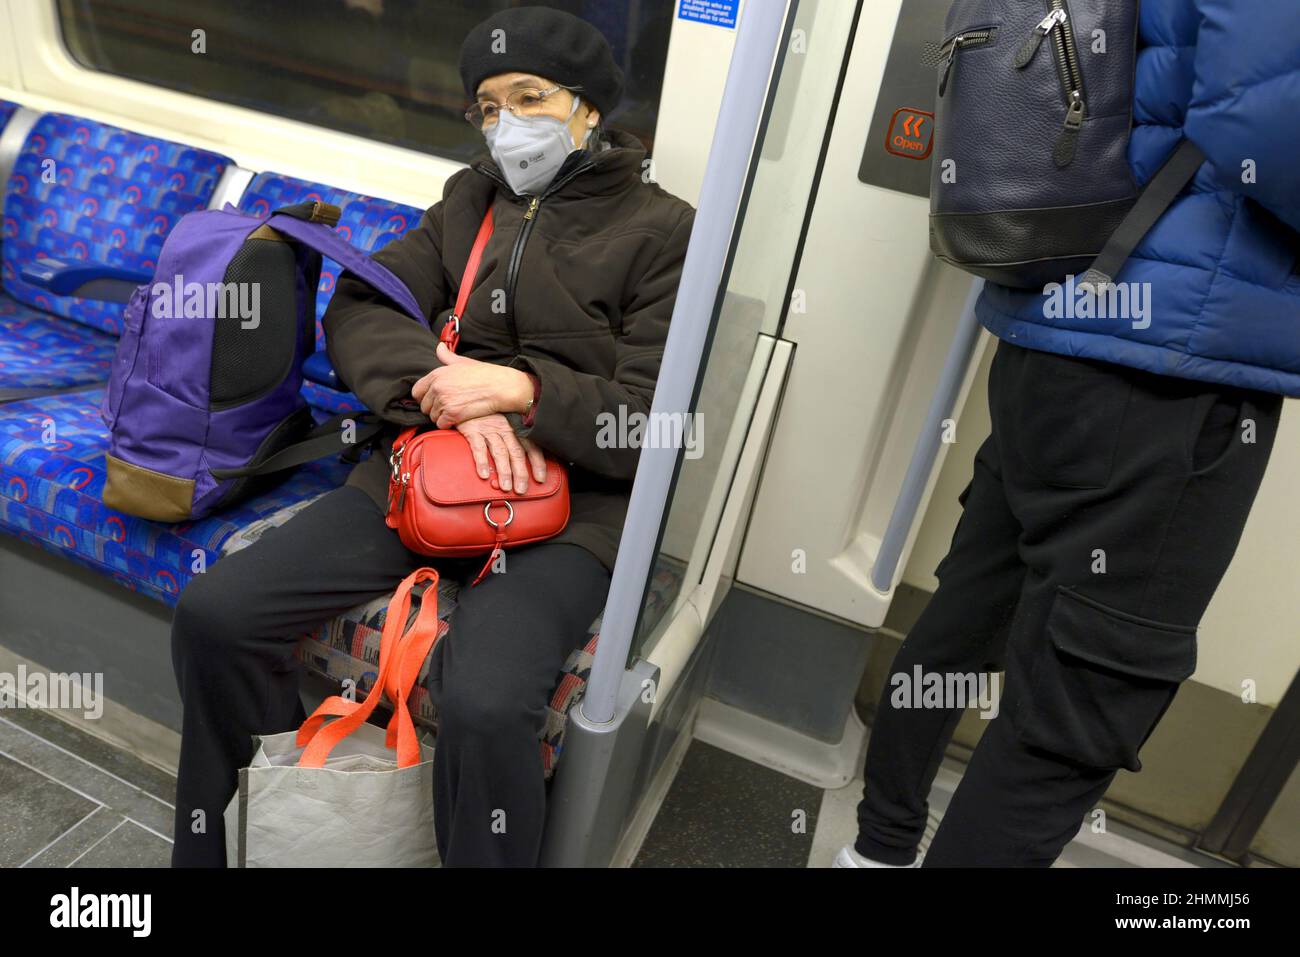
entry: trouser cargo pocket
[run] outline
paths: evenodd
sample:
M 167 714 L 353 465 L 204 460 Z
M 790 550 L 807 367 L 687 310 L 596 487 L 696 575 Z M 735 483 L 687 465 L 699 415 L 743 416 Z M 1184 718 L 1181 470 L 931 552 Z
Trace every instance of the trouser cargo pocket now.
M 1030 670 L 1027 707 L 1019 710 L 1017 729 L 1024 742 L 1090 768 L 1123 768 L 1139 772 L 1138 752 L 1170 705 L 1180 683 L 1194 672 L 1196 663 L 1196 628 L 1168 624 L 1137 617 L 1101 604 L 1070 589 L 1059 588 L 1046 623 L 1046 641 L 1035 651 Z

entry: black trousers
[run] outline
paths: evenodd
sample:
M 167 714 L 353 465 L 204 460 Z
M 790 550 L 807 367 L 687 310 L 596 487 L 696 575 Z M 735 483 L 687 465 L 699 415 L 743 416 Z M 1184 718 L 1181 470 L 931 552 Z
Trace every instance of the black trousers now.
M 893 692 L 918 674 L 961 675 L 1006 671 L 1000 707 L 987 727 L 926 855 L 924 866 L 1050 866 L 1121 768 L 1139 770 L 1138 752 L 1195 665 L 1196 628 L 1234 553 L 1268 461 L 1280 414 L 1282 397 L 1149 374 L 1105 363 L 1032 351 L 1001 342 L 993 360 L 988 388 L 993 430 L 976 455 L 973 478 L 961 497 L 964 510 L 948 553 L 936 570 L 940 587 L 898 651 L 870 736 L 856 850 L 886 864 L 912 862 L 927 820 L 927 796 L 962 710 L 947 699 L 936 707 L 896 708 Z
M 482 561 L 441 561 L 409 551 L 386 525 L 379 507 L 362 490 L 347 486 L 334 490 L 250 546 L 227 557 L 190 582 L 177 605 L 172 634 L 173 662 L 183 703 L 183 728 L 177 791 L 173 866 L 225 866 L 223 812 L 237 786 L 237 771 L 253 757 L 252 734 L 291 731 L 306 717 L 298 694 L 302 667 L 292 654 L 301 633 L 361 603 L 388 593 L 412 570 L 429 564 L 467 583 Z M 445 866 L 534 866 L 540 851 L 546 799 L 539 744 L 546 706 L 565 658 L 588 639 L 588 627 L 603 608 L 610 575 L 594 556 L 574 544 L 541 544 L 508 552 L 504 571 L 461 591 L 450 634 L 436 645 L 427 688 L 439 706 L 440 722 L 434 763 L 436 838 Z

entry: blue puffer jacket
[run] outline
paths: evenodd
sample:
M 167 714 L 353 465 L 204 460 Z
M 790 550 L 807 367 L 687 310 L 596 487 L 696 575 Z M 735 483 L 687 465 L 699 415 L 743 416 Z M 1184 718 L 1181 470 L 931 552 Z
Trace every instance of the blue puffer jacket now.
M 1117 319 L 1046 318 L 1044 295 L 990 284 L 976 306 L 980 322 L 998 337 L 1032 349 L 1099 359 L 1168 375 L 1300 396 L 1300 240 L 1294 230 L 1300 230 L 1300 3 L 1295 0 L 1142 0 L 1129 161 L 1139 184 L 1145 184 L 1185 134 L 1208 158 L 1191 185 L 1146 236 L 1116 280 L 1122 283 L 1151 283 L 1149 325 Z M 1242 182 L 1246 161 L 1254 162 L 1254 182 Z

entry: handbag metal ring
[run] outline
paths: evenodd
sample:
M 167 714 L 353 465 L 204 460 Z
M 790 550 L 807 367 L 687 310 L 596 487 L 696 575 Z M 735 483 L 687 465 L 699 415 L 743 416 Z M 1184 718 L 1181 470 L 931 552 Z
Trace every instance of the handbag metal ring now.
M 508 526 L 514 521 L 514 510 L 511 501 L 502 501 L 500 502 L 489 502 L 485 504 L 484 512 L 486 520 L 491 527 L 496 528 Z M 491 517 L 490 510 L 493 504 L 504 504 L 508 510 L 508 516 L 503 526 L 499 526 Z

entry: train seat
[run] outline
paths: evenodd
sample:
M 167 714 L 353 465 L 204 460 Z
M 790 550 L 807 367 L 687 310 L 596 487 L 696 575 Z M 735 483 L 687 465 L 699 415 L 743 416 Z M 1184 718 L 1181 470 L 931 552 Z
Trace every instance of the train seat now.
M 386 596 L 354 609 L 303 637 L 295 651 L 306 670 L 341 686 L 346 681 L 359 691 L 362 698 L 372 689 L 377 676 L 380 639 L 390 598 Z M 590 625 L 585 645 L 571 653 L 561 670 L 546 710 L 546 723 L 540 742 L 541 759 L 545 778 L 552 777 L 562 743 L 567 713 L 584 692 L 597 642 L 600 618 Z M 437 731 L 437 711 L 424 685 L 430 664 L 431 653 L 408 700 L 408 706 L 415 724 Z M 439 619 L 445 623 L 448 634 L 454 626 L 452 616 L 460 586 L 454 581 L 439 581 Z M 414 601 L 410 621 L 418 613 L 419 603 Z
M 282 524 L 321 494 L 342 483 L 349 465 L 328 459 L 299 468 L 279 487 L 200 521 L 180 524 L 156 523 L 114 511 L 103 504 L 104 458 L 109 436 L 98 414 L 102 388 L 13 402 L 0 409 L 0 533 L 16 536 L 110 578 L 117 584 L 172 606 L 190 577 L 227 554 L 251 544 L 268 529 Z M 296 651 L 306 670 L 339 685 L 348 678 L 364 693 L 376 678 L 379 639 L 388 600 L 387 596 L 356 608 L 302 636 Z M 562 743 L 567 712 L 583 694 L 600 624 L 599 617 L 588 630 L 586 643 L 570 655 L 559 675 L 548 709 L 545 731 L 539 743 L 545 775 L 553 773 Z M 681 570 L 663 562 L 656 567 L 646 614 L 654 619 L 679 588 Z M 408 701 L 417 724 L 436 729 L 437 716 L 421 683 Z M 455 608 L 458 586 L 452 581 L 440 583 L 440 618 L 447 619 Z
M 348 682 L 363 695 L 371 690 L 377 677 L 380 640 L 391 595 L 362 604 L 302 636 L 295 653 L 306 670 L 338 686 Z M 544 775 L 548 780 L 553 773 L 561 750 L 567 715 L 574 704 L 583 696 L 599 636 L 602 616 L 597 616 L 587 630 L 587 643 L 571 653 L 560 672 L 546 711 L 546 722 L 540 745 Z M 661 556 L 654 567 L 644 616 L 655 622 L 678 591 L 684 571 L 679 564 Z M 311 500 L 305 500 L 240 531 L 229 539 L 221 552 L 226 555 L 250 544 L 270 528 L 283 523 Z M 407 704 L 416 724 L 436 730 L 438 714 L 424 686 L 430 662 L 427 658 Z M 461 585 L 453 580 L 439 581 L 438 612 L 447 634 L 454 625 L 453 614 Z M 413 603 L 407 623 L 414 621 L 420 606 L 418 597 Z
M 0 401 L 17 399 L 30 392 L 83 388 L 107 381 L 121 323 L 122 304 L 53 294 L 23 281 L 22 268 L 41 257 L 98 262 L 126 268 L 152 270 L 165 237 L 183 214 L 205 207 L 230 160 L 218 154 L 66 114 L 45 114 L 37 120 L 18 153 L 4 189 L 0 273 Z
M 172 606 L 195 571 L 252 542 L 268 528 L 279 525 L 330 488 L 342 483 L 348 466 L 334 459 L 303 466 L 278 488 L 198 522 L 162 524 L 118 513 L 103 504 L 104 456 L 109 437 L 96 409 L 103 390 L 96 389 L 9 403 L 0 414 L 0 532 L 11 534 L 111 578 L 117 584 Z M 364 693 L 374 685 L 379 641 L 388 600 L 387 596 L 351 611 L 303 636 L 296 651 L 306 670 L 339 685 L 348 678 Z M 569 707 L 583 691 L 595 639 L 592 631 L 584 649 L 573 653 L 558 676 L 541 744 L 541 758 L 546 775 L 553 773 Z M 416 722 L 436 729 L 436 714 L 421 683 L 408 701 Z M 456 584 L 442 582 L 439 613 L 445 621 L 455 608 Z
M 20 106 L 20 104 L 2 99 L 0 99 L 0 132 L 6 126 L 11 116 Z
M 326 459 L 301 468 L 273 490 L 195 523 L 161 524 L 116 512 L 103 505 L 104 457 L 110 438 L 99 416 L 103 387 L 93 387 L 66 394 L 47 395 L 0 405 L 0 528 L 101 572 L 127 587 L 171 605 L 194 571 L 218 559 L 225 541 L 240 530 L 342 483 L 348 466 Z M 356 245 L 369 251 L 381 247 L 419 219 L 419 210 L 276 174 L 262 174 L 249 183 L 239 205 L 254 214 L 315 197 L 342 207 L 341 228 Z M 107 310 L 97 314 L 100 330 L 88 326 L 85 312 L 115 305 L 85 301 L 70 305 L 84 318 L 76 323 L 60 316 L 45 316 L 65 338 L 56 341 L 52 333 L 11 340 L 59 369 L 86 349 L 75 333 L 104 337 L 111 361 L 117 316 Z M 319 385 L 308 397 L 318 417 L 360 407 L 353 396 Z M 24 302 L 8 297 L 0 301 L 0 320 L 11 310 L 25 321 L 40 321 L 45 314 Z M 339 267 L 326 263 L 317 311 L 319 346 L 319 318 L 331 294 Z M 53 132 L 38 123 L 23 151 L 34 156 L 33 138 Z M 25 200 L 10 210 L 19 216 L 40 214 Z M 151 236 L 146 251 L 155 255 L 164 235 Z M 42 302 L 52 298 L 42 290 L 34 291 Z M 67 306 L 66 297 L 52 297 L 56 304 Z M 72 159 L 72 148 L 65 148 L 62 155 Z M 168 229 L 178 217 L 166 216 Z M 57 251 L 58 258 L 77 258 Z
M 104 457 L 110 439 L 99 415 L 102 386 L 42 396 L 0 405 L 0 528 L 91 568 L 148 597 L 171 605 L 192 574 L 219 558 L 225 541 L 266 517 L 294 507 L 343 482 L 348 466 L 336 460 L 322 460 L 299 469 L 276 488 L 200 521 L 178 524 L 156 523 L 114 511 L 103 505 Z M 151 268 L 166 232 L 182 212 L 201 207 L 210 195 L 224 158 L 195 156 L 187 147 L 159 142 L 151 147 L 134 135 L 67 117 L 43 117 L 27 139 L 13 179 L 39 180 L 38 156 L 53 153 L 67 163 L 126 169 L 115 157 L 130 154 L 135 178 L 119 187 L 138 186 L 136 208 L 111 213 L 109 201 L 98 202 L 107 182 L 102 174 L 59 173 L 58 189 L 39 192 L 22 183 L 6 200 L 6 232 L 17 236 L 14 250 L 6 249 L 5 285 L 15 293 L 0 301 L 0 317 L 11 311 L 26 320 L 40 318 L 40 308 L 61 308 L 59 331 L 105 337 L 110 360 L 120 305 L 49 296 L 17 279 L 17 263 L 37 250 L 61 258 L 85 258 Z M 240 207 L 255 214 L 315 197 L 341 206 L 340 228 L 360 249 L 378 249 L 419 220 L 420 210 L 270 173 L 255 177 L 240 199 Z M 27 224 L 44 216 L 57 223 L 81 201 L 121 220 L 159 226 L 159 231 L 136 230 L 123 245 L 92 248 L 89 239 L 100 224 L 84 216 L 59 234 Z M 160 174 L 141 168 L 140 152 L 165 159 L 180 172 L 161 176 L 165 187 L 187 182 L 186 171 L 202 171 L 206 183 L 191 196 L 171 188 L 164 202 L 145 187 L 160 181 Z M 319 417 L 360 406 L 348 394 L 320 385 L 308 398 Z M 64 356 L 53 350 L 62 343 L 28 336 L 22 352 L 38 352 L 42 361 L 73 356 L 74 345 L 64 345 Z M 338 266 L 325 264 L 318 307 L 318 343 L 323 349 L 319 318 L 332 292 Z M 316 367 L 322 379 L 333 373 L 327 362 Z M 155 210 L 141 220 L 141 202 Z
M 102 387 L 9 403 L 0 408 L 0 531 L 15 535 L 109 577 L 125 587 L 172 606 L 191 576 L 220 558 L 222 546 L 228 538 L 258 520 L 343 483 L 348 465 L 328 458 L 298 469 L 276 488 L 199 521 L 175 524 L 159 523 L 118 512 L 103 505 L 104 457 L 110 439 L 99 413 Z

